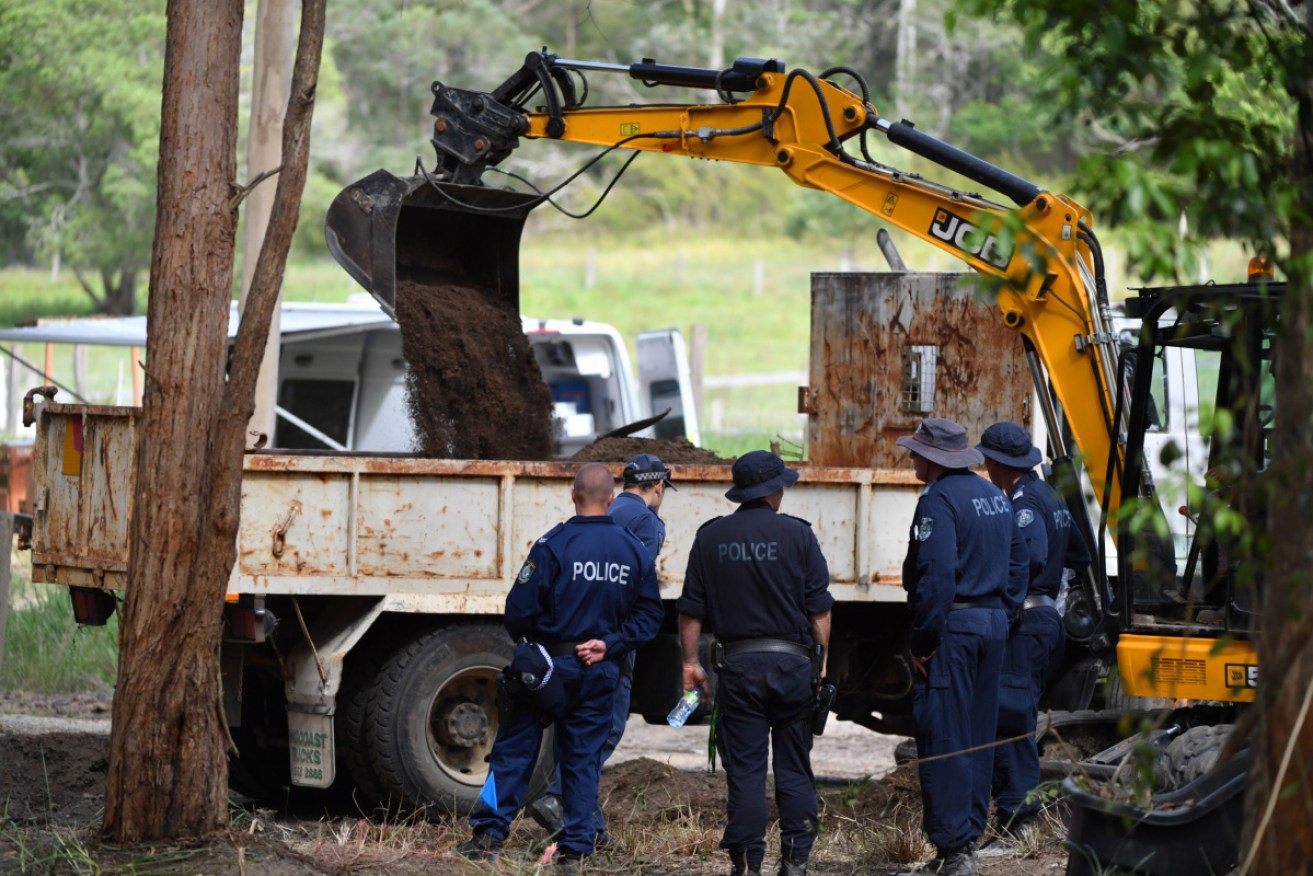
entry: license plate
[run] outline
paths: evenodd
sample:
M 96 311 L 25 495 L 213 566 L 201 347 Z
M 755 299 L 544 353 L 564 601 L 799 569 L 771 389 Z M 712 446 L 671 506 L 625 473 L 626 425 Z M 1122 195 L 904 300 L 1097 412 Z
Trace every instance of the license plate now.
M 288 712 L 290 773 L 292 784 L 298 786 L 325 788 L 331 785 L 335 777 L 335 754 L 332 716 L 293 712 Z

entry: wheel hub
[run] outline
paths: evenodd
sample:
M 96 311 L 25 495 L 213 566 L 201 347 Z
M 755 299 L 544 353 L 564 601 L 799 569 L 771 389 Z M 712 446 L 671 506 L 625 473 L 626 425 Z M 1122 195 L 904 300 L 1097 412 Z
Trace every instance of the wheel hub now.
M 462 748 L 468 748 L 485 743 L 488 737 L 489 723 L 487 714 L 483 707 L 475 703 L 467 702 L 460 702 L 448 705 L 438 717 L 436 727 L 445 744 Z

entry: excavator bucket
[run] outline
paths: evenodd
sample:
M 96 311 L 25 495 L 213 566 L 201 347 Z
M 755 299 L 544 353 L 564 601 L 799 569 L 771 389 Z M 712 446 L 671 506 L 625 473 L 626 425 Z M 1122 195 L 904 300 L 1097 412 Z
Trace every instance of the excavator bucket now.
M 407 283 L 468 285 L 488 290 L 519 311 L 518 252 L 522 228 L 529 211 L 542 200 L 536 195 L 482 186 L 438 182 L 422 175 L 403 179 L 380 169 L 344 189 L 331 203 L 326 220 L 326 243 L 335 260 L 378 301 L 384 311 L 396 319 L 397 289 Z

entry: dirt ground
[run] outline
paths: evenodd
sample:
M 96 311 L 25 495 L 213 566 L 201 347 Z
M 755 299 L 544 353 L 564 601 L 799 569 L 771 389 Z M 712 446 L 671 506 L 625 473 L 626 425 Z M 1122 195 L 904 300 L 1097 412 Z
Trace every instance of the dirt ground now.
M 417 450 L 424 456 L 440 458 L 533 460 L 550 459 L 552 448 L 552 402 L 534 354 L 522 329 L 517 306 L 499 301 L 496 292 L 471 285 L 455 285 L 404 280 L 397 283 L 396 314 L 401 329 L 404 354 L 410 366 L 407 379 L 408 408 L 421 444 Z
M 370 822 L 357 815 L 277 812 L 257 807 L 234 807 L 231 830 L 202 844 L 162 848 L 109 847 L 98 840 L 109 745 L 109 701 L 95 697 L 42 698 L 0 693 L 0 873 L 50 873 L 269 874 L 273 876 L 362 873 L 412 874 L 541 873 L 542 830 L 528 818 L 517 821 L 503 862 L 477 865 L 447 856 L 448 849 L 469 836 L 461 820 Z M 723 874 L 729 870 L 717 845 L 723 825 L 725 782 L 724 772 L 706 773 L 706 728 L 651 726 L 636 718 L 603 774 L 600 792 L 610 831 L 624 843 L 627 852 L 592 858 L 585 872 L 600 874 Z M 890 876 L 930 853 L 919 835 L 920 797 L 914 766 L 893 767 L 893 749 L 898 741 L 848 724 L 834 724 L 816 741 L 813 762 L 819 778 L 822 830 L 809 871 L 814 876 Z M 1048 819 L 1045 840 L 1028 857 L 982 864 L 981 872 L 990 876 L 1032 876 L 1065 872 L 1059 820 Z M 774 871 L 779 835 L 771 827 L 765 873 Z

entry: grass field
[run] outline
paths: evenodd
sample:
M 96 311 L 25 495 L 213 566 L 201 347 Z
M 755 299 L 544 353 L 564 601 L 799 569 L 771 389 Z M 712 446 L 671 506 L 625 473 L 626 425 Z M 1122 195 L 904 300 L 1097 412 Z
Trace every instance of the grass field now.
M 0 690 L 40 693 L 97 693 L 107 691 L 113 687 L 117 671 L 118 622 L 117 614 L 103 627 L 81 626 L 75 623 L 67 588 L 31 583 L 27 578 L 27 556 L 14 563 L 0 671 Z

